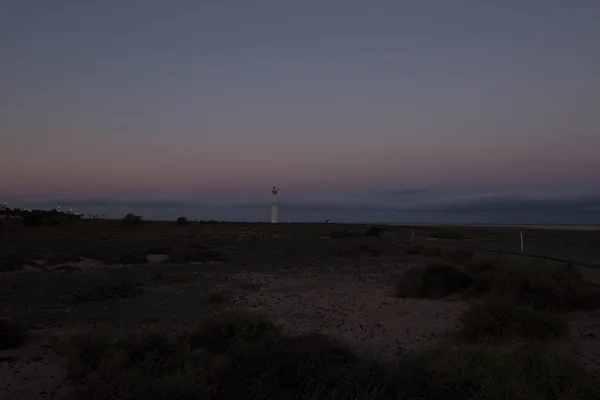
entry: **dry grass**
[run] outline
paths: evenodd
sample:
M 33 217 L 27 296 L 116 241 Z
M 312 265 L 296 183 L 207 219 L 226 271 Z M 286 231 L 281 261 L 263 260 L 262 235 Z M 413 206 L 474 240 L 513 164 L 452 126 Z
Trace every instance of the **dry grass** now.
M 596 379 L 571 361 L 539 347 L 523 347 L 509 352 L 481 346 L 443 346 L 435 349 L 402 354 L 392 363 L 376 361 L 355 353 L 339 341 L 317 334 L 292 337 L 282 336 L 278 328 L 263 315 L 231 311 L 212 316 L 201 322 L 198 330 L 173 339 L 161 332 L 141 332 L 118 340 L 101 332 L 80 335 L 71 342 L 70 375 L 76 385 L 75 399 L 209 399 L 323 399 L 328 400 L 365 399 L 438 399 L 445 400 L 566 399 L 592 400 L 598 398 L 600 391 Z

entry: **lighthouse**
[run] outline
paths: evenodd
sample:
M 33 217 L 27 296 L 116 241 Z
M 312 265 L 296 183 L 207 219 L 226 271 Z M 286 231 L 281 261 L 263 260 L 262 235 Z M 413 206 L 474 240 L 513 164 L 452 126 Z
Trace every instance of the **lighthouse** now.
M 278 221 L 278 204 L 277 202 L 278 190 L 280 190 L 275 187 L 277 186 L 273 186 L 272 191 L 271 212 L 271 223 L 277 223 Z

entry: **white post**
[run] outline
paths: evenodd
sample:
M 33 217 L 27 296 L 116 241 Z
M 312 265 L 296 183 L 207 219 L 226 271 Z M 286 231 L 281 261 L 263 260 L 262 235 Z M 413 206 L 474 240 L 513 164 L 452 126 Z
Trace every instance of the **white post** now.
M 524 250 L 524 245 L 523 232 L 520 232 L 520 249 L 522 253 Z
M 278 221 L 278 206 L 277 201 L 278 189 L 274 186 L 273 185 L 272 192 L 271 213 L 271 223 L 277 223 Z
M 413 240 L 415 237 L 415 235 L 414 230 L 411 230 L 411 235 Z

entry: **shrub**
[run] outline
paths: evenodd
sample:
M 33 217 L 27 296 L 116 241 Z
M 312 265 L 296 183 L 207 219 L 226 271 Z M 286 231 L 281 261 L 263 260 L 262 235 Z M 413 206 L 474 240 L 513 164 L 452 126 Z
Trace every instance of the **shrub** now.
M 329 233 L 329 237 L 332 238 L 346 238 L 355 237 L 356 235 L 355 233 L 349 230 L 336 230 L 338 231 L 333 231 Z
M 267 316 L 261 313 L 248 311 L 223 311 L 208 316 L 203 319 L 189 336 L 189 342 L 191 349 L 203 348 L 210 351 L 223 352 L 238 349 L 266 338 L 278 335 L 280 330 L 275 324 L 269 320 Z
M 381 227 L 373 225 L 372 224 L 365 232 L 365 236 L 378 237 L 379 237 L 381 233 L 385 231 L 385 229 Z
M 594 377 L 570 359 L 566 358 L 539 346 L 521 346 L 512 351 L 500 351 L 493 347 L 477 345 L 451 347 L 447 346 L 402 357 L 399 368 L 412 384 L 405 398 L 412 399 L 500 400 L 509 399 L 567 399 L 590 400 L 600 398 L 600 391 Z
M 421 245 L 414 245 L 409 247 L 404 251 L 408 255 L 417 255 L 430 258 L 436 258 L 440 256 L 442 252 L 440 248 L 436 247 Z
M 452 265 L 436 263 L 432 263 L 421 269 L 413 268 L 406 271 L 398 280 L 396 286 L 396 294 L 400 297 L 416 297 L 439 298 L 453 294 L 462 292 L 468 288 L 471 283 L 469 276 L 462 270 Z
M 43 213 L 36 210 L 36 211 L 23 212 L 22 217 L 22 222 L 24 226 L 41 226 L 45 225 L 46 221 L 45 215 Z
M 503 298 L 487 299 L 482 302 L 473 305 L 461 315 L 460 321 L 461 325 L 460 336 L 470 342 L 496 342 L 514 338 L 537 340 L 546 340 L 566 335 L 568 331 L 568 324 L 562 315 L 551 311 L 537 309 L 527 306 L 515 304 L 514 299 Z
M 120 255 L 121 256 L 117 258 L 113 261 L 119 264 L 131 264 L 135 265 L 144 264 L 148 263 L 148 260 L 145 254 L 135 251 L 126 251 Z
M 186 225 L 188 223 L 188 219 L 186 217 L 182 216 L 178 218 L 177 217 L 176 223 L 181 226 Z
M 444 229 L 440 229 L 442 230 L 437 230 L 429 234 L 428 237 L 437 239 L 450 240 L 464 240 L 469 238 L 460 232 L 455 230 Z
M 113 341 L 112 337 L 107 332 L 96 330 L 74 335 L 69 339 L 68 366 L 68 374 L 71 379 L 80 379 L 90 372 L 96 370 L 102 361 L 110 352 Z
M 210 250 L 203 246 L 189 246 L 186 248 L 181 248 L 173 249 L 169 254 L 169 258 L 170 262 L 178 263 L 199 262 L 212 262 L 226 261 L 227 259 L 221 252 Z
M 447 249 L 442 251 L 440 255 L 441 259 L 447 262 L 459 265 L 465 264 L 472 260 L 474 256 L 474 251 L 465 248 L 463 249 Z
M 357 355 L 338 341 L 318 334 L 315 334 L 263 342 L 247 348 L 232 359 L 223 372 L 216 391 L 219 398 L 236 399 L 341 399 L 402 399 L 399 395 L 400 382 L 395 381 L 392 368 Z
M 21 346 L 25 343 L 29 337 L 28 331 L 25 327 L 18 323 L 9 319 L 0 319 L 0 350 L 22 347 Z
M 558 308 L 567 309 L 580 308 L 591 309 L 600 307 L 600 292 L 596 286 L 584 281 L 576 269 L 562 265 L 536 265 L 502 264 L 498 262 L 489 261 L 470 264 L 465 268 L 475 283 L 469 288 L 472 294 L 490 293 L 502 296 L 510 296 L 516 298 L 519 303 L 531 305 L 540 308 Z
M 77 302 L 102 301 L 117 298 L 127 298 L 134 297 L 144 292 L 136 283 L 126 280 L 120 283 L 109 283 L 105 284 L 85 290 L 81 289 L 72 296 L 72 301 Z
M 209 303 L 215 304 L 224 303 L 228 300 L 227 299 L 223 294 L 215 292 L 213 292 L 208 296 L 207 301 Z
M 122 220 L 122 224 L 125 226 L 133 226 L 138 225 L 140 224 L 142 220 L 142 216 L 134 215 L 136 214 L 128 213 Z
M 186 399 L 205 398 L 207 390 L 201 369 L 192 364 L 190 355 L 181 344 L 170 340 L 166 335 L 150 331 L 132 334 L 121 341 L 104 334 L 94 333 L 81 336 L 72 342 L 72 346 L 69 367 L 71 378 L 76 379 L 77 385 L 74 396 L 75 399 L 114 399 L 118 400 L 143 399 Z

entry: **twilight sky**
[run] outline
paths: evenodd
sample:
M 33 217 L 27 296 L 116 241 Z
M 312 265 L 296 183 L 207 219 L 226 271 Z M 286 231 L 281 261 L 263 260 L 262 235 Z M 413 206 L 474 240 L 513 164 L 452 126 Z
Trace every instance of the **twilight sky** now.
M 598 0 L 452 0 L 315 0 L 176 0 L 4 0 L 0 8 L 0 192 L 5 199 L 82 198 L 228 198 L 268 193 L 274 183 L 296 196 L 311 193 L 421 188 L 450 191 L 492 189 L 585 187 L 596 190 L 600 185 L 600 7 Z

